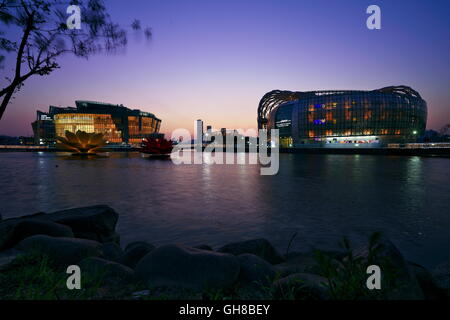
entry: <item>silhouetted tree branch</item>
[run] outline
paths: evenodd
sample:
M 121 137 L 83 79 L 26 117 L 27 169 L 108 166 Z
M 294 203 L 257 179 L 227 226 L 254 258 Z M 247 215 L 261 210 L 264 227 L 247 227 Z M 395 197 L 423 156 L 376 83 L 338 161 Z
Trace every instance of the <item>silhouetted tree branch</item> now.
M 14 41 L 6 37 L 4 32 L 0 30 L 0 67 L 4 67 L 5 54 L 15 54 L 15 64 L 11 78 L 7 77 L 8 84 L 0 90 L 0 120 L 14 95 L 23 85 L 26 80 L 34 75 L 44 76 L 49 74 L 60 67 L 56 59 L 63 54 L 69 53 L 79 57 L 86 58 L 93 54 L 104 52 L 113 52 L 127 45 L 127 35 L 126 30 L 112 21 L 102 0 L 74 0 L 70 1 L 52 0 L 0 0 L 0 25 L 19 28 L 21 32 L 20 41 Z M 69 16 L 66 12 L 68 5 L 78 5 L 81 9 L 81 29 L 68 29 L 66 21 Z M 140 20 L 134 20 L 130 27 L 134 30 L 142 30 Z M 151 29 L 147 28 L 142 31 L 147 39 L 152 37 Z

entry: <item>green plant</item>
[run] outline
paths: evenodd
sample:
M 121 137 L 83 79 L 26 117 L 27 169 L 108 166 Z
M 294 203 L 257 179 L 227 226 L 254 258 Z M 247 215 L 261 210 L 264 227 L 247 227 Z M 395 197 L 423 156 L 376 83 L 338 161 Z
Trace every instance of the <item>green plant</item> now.
M 48 256 L 37 253 L 31 253 L 20 256 L 14 260 L 11 266 L 6 270 L 0 274 L 0 300 L 77 300 L 92 299 L 96 297 L 101 286 L 101 278 L 93 276 L 86 275 L 81 278 L 82 290 L 68 290 L 66 284 L 68 275 L 64 271 L 57 268 Z
M 236 284 L 228 288 L 215 289 L 209 288 L 205 288 L 203 291 L 203 300 L 211 300 L 215 301 L 230 300 L 235 299 L 238 297 L 239 285 L 237 282 Z
M 16 259 L 11 267 L 0 275 L 0 295 L 2 299 L 10 299 L 15 300 L 19 299 L 32 300 L 38 299 L 43 300 L 54 299 L 58 298 L 53 291 L 58 284 L 57 273 L 49 266 L 51 261 L 46 257 L 39 257 L 35 255 L 28 255 L 26 256 L 21 256 Z
M 384 294 L 382 290 L 367 290 L 366 281 L 368 276 L 366 272 L 368 266 L 374 264 L 380 265 L 383 271 L 383 285 L 392 289 L 396 286 L 395 279 L 397 275 L 397 271 L 386 257 L 379 257 L 379 253 L 382 247 L 380 243 L 381 233 L 374 233 L 369 237 L 368 251 L 367 256 L 355 255 L 349 240 L 344 237 L 340 242 L 340 246 L 344 251 L 344 257 L 339 261 L 318 250 L 315 251 L 315 256 L 319 269 L 319 274 L 327 279 L 327 285 L 332 300 L 338 300 L 380 299 Z
M 289 241 L 288 245 L 286 249 L 285 257 L 287 257 L 289 254 L 290 248 L 293 241 L 298 234 L 298 232 L 295 232 L 291 237 Z

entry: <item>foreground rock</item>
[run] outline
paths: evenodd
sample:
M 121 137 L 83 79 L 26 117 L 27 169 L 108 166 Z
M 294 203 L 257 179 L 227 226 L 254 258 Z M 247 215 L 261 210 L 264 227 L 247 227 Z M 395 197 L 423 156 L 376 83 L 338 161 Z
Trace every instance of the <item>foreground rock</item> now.
M 318 274 L 320 270 L 317 261 L 312 253 L 298 253 L 294 255 L 290 255 L 286 261 L 282 263 L 275 266 L 276 271 L 281 277 L 285 277 L 292 274 L 299 273 L 303 273 Z
M 238 255 L 247 253 L 255 255 L 267 261 L 272 264 L 276 264 L 281 263 L 285 261 L 284 257 L 272 246 L 268 240 L 264 239 L 254 239 L 245 241 L 232 243 L 224 246 L 219 249 L 218 248 L 218 252 L 229 253 L 237 256 Z
M 74 237 L 92 240 L 104 243 L 111 242 L 119 243 L 119 236 L 115 232 L 116 225 L 118 220 L 118 215 L 111 207 L 104 205 L 97 205 L 86 207 L 76 208 L 50 213 L 41 213 L 15 218 L 5 220 L 0 223 L 0 248 L 5 247 L 5 242 L 9 241 L 11 231 L 18 224 L 26 220 L 38 221 L 42 222 L 40 227 L 35 223 L 38 228 L 35 234 L 44 234 L 52 236 L 61 236 L 53 232 L 56 226 L 51 229 L 49 225 L 46 228 L 43 222 L 60 224 L 71 228 Z
M 208 245 L 203 244 L 203 245 L 194 246 L 194 248 L 202 250 L 213 251 L 213 248 Z
M 438 288 L 440 288 L 441 292 L 444 292 L 447 297 L 450 297 L 450 260 L 447 261 L 440 264 L 434 269 L 432 273 L 435 283 Z
M 120 262 L 122 255 L 123 257 L 124 252 L 119 245 L 113 242 L 109 242 L 102 245 L 102 247 L 103 257 L 108 260 L 116 262 Z
M 138 263 L 142 258 L 156 248 L 154 246 L 150 244 L 145 242 L 140 241 L 138 242 L 134 242 L 129 244 L 126 248 L 124 254 L 120 257 L 119 262 L 129 267 L 134 269 Z
M 118 220 L 118 213 L 116 212 L 110 207 L 106 205 L 98 205 L 86 207 L 76 208 L 60 211 L 39 216 L 40 219 L 48 220 L 65 225 L 69 226 L 74 233 L 75 237 L 98 241 L 103 243 L 112 242 L 118 242 L 118 236 L 115 232 L 116 225 Z
M 54 237 L 73 237 L 74 235 L 70 227 L 49 221 L 29 218 L 31 219 L 21 219 L 6 221 L 0 224 L 0 232 L 1 236 L 0 250 L 4 250 L 13 247 L 22 240 L 33 235 L 46 235 Z
M 102 245 L 99 243 L 91 240 L 70 238 L 56 238 L 43 235 L 36 235 L 21 241 L 16 247 L 18 249 L 28 253 L 37 253 L 47 255 L 57 267 L 65 268 L 70 265 L 76 264 L 83 259 L 90 257 L 99 257 L 103 255 L 102 249 Z
M 7 270 L 13 265 L 13 261 L 20 256 L 23 255 L 23 252 L 14 249 L 10 249 L 0 253 L 0 272 Z
M 271 264 L 255 255 L 251 254 L 244 254 L 237 256 L 240 264 L 239 283 L 244 286 L 265 287 L 270 286 L 276 274 L 275 269 Z
M 241 299 L 318 299 L 323 300 L 344 298 L 347 291 L 352 299 L 412 300 L 421 299 L 448 299 L 450 295 L 450 261 L 440 264 L 431 275 L 424 267 L 407 261 L 391 241 L 384 237 L 379 238 L 377 242 L 372 241 L 372 246 L 365 246 L 353 251 L 351 256 L 348 252 L 322 252 L 319 256 L 309 253 L 290 252 L 285 258 L 265 239 L 257 239 L 232 243 L 224 246 L 215 252 L 208 246 L 204 245 L 194 248 L 176 245 L 168 245 L 157 248 L 147 242 L 131 242 L 123 251 L 118 244 L 119 238 L 115 231 L 118 214 L 108 206 L 101 205 L 60 211 L 48 214 L 42 213 L 0 221 L 0 271 L 9 272 L 15 266 L 14 261 L 21 263 L 20 255 L 35 253 L 48 255 L 58 270 L 77 263 L 85 275 L 101 280 L 98 298 L 132 296 L 137 280 L 149 289 L 139 298 L 171 297 L 175 299 L 210 298 L 211 289 L 216 289 Z M 382 272 L 382 290 L 376 292 L 365 290 L 366 267 L 373 264 L 380 265 Z M 332 282 L 333 290 L 327 288 Z M 327 275 L 328 280 L 320 275 Z
M 150 248 L 152 251 L 155 247 L 155 246 L 145 241 L 135 241 L 127 244 L 125 248 L 125 251 L 128 251 L 134 249 L 136 247 L 141 247 L 141 246 Z
M 440 300 L 446 298 L 446 292 L 439 287 L 436 282 L 431 273 L 427 269 L 422 266 L 412 262 L 408 262 L 409 266 L 416 278 L 421 288 L 426 300 Z
M 275 268 L 265 260 L 253 254 L 243 254 L 238 256 L 240 267 L 240 271 L 238 279 L 238 295 L 241 299 L 252 300 L 266 300 L 271 298 L 270 288 L 272 285 L 273 280 L 276 276 Z
M 275 282 L 273 286 L 274 296 L 275 299 L 288 300 L 328 300 L 330 297 L 329 290 L 327 286 L 327 279 L 318 275 L 303 273 L 296 273 L 283 278 Z
M 95 257 L 90 257 L 82 260 L 79 264 L 84 276 L 90 277 L 96 281 L 100 281 L 99 285 L 104 286 L 114 286 L 127 285 L 132 283 L 134 276 L 134 272 L 132 269 L 118 263 L 106 260 L 101 258 Z
M 373 249 L 368 246 L 360 247 L 354 254 L 356 258 L 362 258 L 366 265 L 378 265 L 383 271 L 381 295 L 383 299 L 392 300 L 420 300 L 424 299 L 424 295 L 414 273 L 411 269 L 408 263 L 400 252 L 390 240 L 385 237 L 381 237 Z
M 230 287 L 234 284 L 238 277 L 240 268 L 238 259 L 232 255 L 191 248 L 177 245 L 166 245 L 155 249 L 144 257 L 138 264 L 135 269 L 137 278 L 150 287 L 177 287 L 196 290 L 219 289 Z

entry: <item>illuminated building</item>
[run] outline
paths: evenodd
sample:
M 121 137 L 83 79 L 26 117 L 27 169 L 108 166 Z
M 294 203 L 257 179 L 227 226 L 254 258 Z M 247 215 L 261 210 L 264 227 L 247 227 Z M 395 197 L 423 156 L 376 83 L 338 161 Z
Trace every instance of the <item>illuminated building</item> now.
M 32 123 L 32 127 L 34 134 L 34 143 L 37 145 L 44 145 L 53 144 L 56 142 L 55 131 L 55 127 L 54 123 L 53 118 L 46 113 L 37 110 L 37 120 Z
M 258 110 L 258 128 L 279 129 L 280 141 L 280 146 L 285 148 L 306 147 L 380 147 L 392 142 L 403 143 L 416 141 L 418 137 L 424 133 L 427 119 L 427 105 L 418 92 L 408 87 L 400 86 L 396 87 L 388 87 L 371 91 L 351 91 L 347 90 L 329 91 L 296 92 L 275 90 L 268 93 L 261 99 Z
M 130 109 L 120 105 L 89 101 L 76 101 L 76 107 L 68 107 L 64 108 L 60 107 L 50 106 L 48 113 L 37 111 L 37 119 L 32 125 L 36 143 L 45 144 L 53 143 L 56 136 L 65 136 L 65 131 L 75 132 L 79 130 L 91 133 L 103 133 L 108 142 L 114 144 L 126 143 L 131 144 L 140 144 L 142 139 L 158 133 L 160 129 L 161 120 L 157 118 L 151 113 Z

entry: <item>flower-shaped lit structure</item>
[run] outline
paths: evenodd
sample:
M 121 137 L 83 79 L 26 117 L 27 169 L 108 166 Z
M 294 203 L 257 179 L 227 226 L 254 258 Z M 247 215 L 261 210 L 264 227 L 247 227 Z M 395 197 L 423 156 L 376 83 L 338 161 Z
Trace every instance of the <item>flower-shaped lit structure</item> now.
M 78 155 L 87 155 L 94 154 L 102 147 L 106 144 L 103 133 L 88 133 L 80 130 L 75 133 L 69 131 L 65 131 L 66 137 L 57 137 L 58 143 L 56 144 L 57 148 L 58 148 L 70 151 Z
M 143 142 L 141 152 L 144 153 L 152 155 L 165 155 L 169 156 L 172 151 L 173 147 L 172 141 L 167 140 L 162 138 L 146 138 Z

